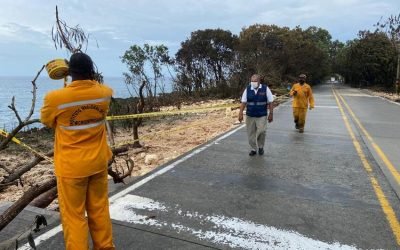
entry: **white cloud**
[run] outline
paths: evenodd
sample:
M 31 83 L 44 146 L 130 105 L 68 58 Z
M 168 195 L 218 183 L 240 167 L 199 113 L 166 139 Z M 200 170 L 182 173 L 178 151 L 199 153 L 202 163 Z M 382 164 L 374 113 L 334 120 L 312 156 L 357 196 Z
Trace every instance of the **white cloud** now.
M 180 42 L 169 41 L 165 40 L 145 40 L 144 43 L 148 43 L 147 44 L 155 46 L 156 45 L 164 45 L 168 47 L 178 47 L 180 44 Z
M 66 55 L 65 51 L 54 51 L 50 33 L 55 21 L 55 4 L 59 6 L 60 17 L 71 26 L 79 25 L 90 34 L 91 39 L 88 52 L 99 60 L 99 64 L 105 65 L 109 64 L 110 71 L 104 70 L 106 74 L 120 75 L 124 66 L 120 62 L 119 58 L 130 45 L 148 43 L 157 44 L 162 43 L 170 47 L 170 51 L 174 53 L 182 41 L 189 37 L 191 32 L 198 29 L 211 28 L 218 28 L 227 29 L 237 34 L 241 31 L 242 27 L 251 25 L 255 23 L 266 23 L 292 27 L 299 25 L 305 28 L 312 25 L 324 28 L 330 31 L 334 39 L 339 39 L 343 41 L 356 37 L 359 30 L 371 29 L 381 16 L 386 17 L 396 10 L 400 10 L 400 0 L 332 0 L 328 1 L 312 0 L 284 0 L 280 1 L 266 0 L 218 0 L 156 0 L 152 1 L 142 0 L 131 1 L 127 0 L 109 1 L 105 0 L 68 0 L 58 0 L 53 3 L 45 0 L 28 1 L 24 0 L 14 0 L 2 5 L 2 15 L 0 15 L 0 55 L 11 54 L 16 58 L 20 58 L 24 56 L 20 50 L 34 58 L 51 57 L 55 55 Z M 0 70 L 0 75 L 18 73 L 11 67 L 12 63 L 2 63 Z M 26 61 L 28 69 L 30 61 Z M 8 50 L 12 47 L 13 51 Z
M 51 47 L 52 43 L 51 42 L 51 37 L 50 32 L 43 32 L 34 28 L 22 25 L 15 23 L 7 23 L 0 25 L 0 31 L 1 43 L 21 43 L 34 44 L 40 47 Z

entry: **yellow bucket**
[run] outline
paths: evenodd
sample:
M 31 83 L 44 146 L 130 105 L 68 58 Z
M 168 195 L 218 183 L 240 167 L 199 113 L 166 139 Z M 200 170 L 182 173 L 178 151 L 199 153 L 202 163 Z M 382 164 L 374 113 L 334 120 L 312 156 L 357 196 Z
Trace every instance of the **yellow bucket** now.
M 46 65 L 46 69 L 50 78 L 55 80 L 64 79 L 68 74 L 68 65 L 65 59 L 56 59 L 49 61 Z

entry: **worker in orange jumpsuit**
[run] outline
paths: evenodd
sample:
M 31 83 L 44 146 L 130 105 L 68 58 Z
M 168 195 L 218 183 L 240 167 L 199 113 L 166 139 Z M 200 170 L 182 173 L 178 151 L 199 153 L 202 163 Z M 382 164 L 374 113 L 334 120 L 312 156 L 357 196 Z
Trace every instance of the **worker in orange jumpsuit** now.
M 41 110 L 41 122 L 48 127 L 55 129 L 54 157 L 55 167 L 55 174 L 57 179 L 58 199 L 66 249 L 89 249 L 88 232 L 90 232 L 94 249 L 115 249 L 112 238 L 112 226 L 109 212 L 108 191 L 108 176 L 107 172 L 108 162 L 112 158 L 112 153 L 107 143 L 105 121 L 112 93 L 112 89 L 94 80 L 94 66 L 90 56 L 80 52 L 72 55 L 69 62 L 69 73 L 72 78 L 72 82 L 64 88 L 50 92 L 44 97 L 44 104 Z
M 298 83 L 296 83 L 291 87 L 290 95 L 293 96 L 293 104 L 292 102 L 294 120 L 295 124 L 295 128 L 299 130 L 300 134 L 304 132 L 305 121 L 306 119 L 307 109 L 309 108 L 310 110 L 314 108 L 314 99 L 311 87 L 306 82 L 306 74 L 300 74 Z

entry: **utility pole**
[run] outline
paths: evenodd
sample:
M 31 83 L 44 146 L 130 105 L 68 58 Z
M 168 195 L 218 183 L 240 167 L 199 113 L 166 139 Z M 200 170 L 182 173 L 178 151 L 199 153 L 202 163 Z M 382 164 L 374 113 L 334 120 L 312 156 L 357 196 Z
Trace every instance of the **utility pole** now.
M 399 95 L 400 79 L 400 41 L 399 39 L 396 43 L 397 53 L 397 69 L 395 85 L 395 90 L 397 95 Z

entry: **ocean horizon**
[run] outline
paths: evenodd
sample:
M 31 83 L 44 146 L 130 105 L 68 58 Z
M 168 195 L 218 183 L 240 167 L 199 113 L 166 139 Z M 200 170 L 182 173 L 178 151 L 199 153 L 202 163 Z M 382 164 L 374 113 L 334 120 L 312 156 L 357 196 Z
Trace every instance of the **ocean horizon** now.
M 13 111 L 8 107 L 11 103 L 13 95 L 15 97 L 15 105 L 20 115 L 21 119 L 25 119 L 30 110 L 32 101 L 32 86 L 31 82 L 34 77 L 22 76 L 0 76 L 0 128 L 8 131 L 14 128 L 18 125 L 18 121 Z M 43 99 L 46 93 L 52 90 L 58 89 L 63 87 L 63 80 L 53 80 L 46 76 L 41 76 L 36 80 L 37 92 L 35 110 L 31 118 L 32 119 L 40 118 L 40 109 L 43 103 Z M 113 97 L 120 98 L 129 98 L 131 96 L 124 81 L 124 77 L 108 77 L 104 76 L 104 83 L 113 89 L 114 93 Z M 38 127 L 42 126 L 38 123 L 27 127 L 27 129 Z M 166 86 L 166 92 L 171 92 L 171 84 Z

